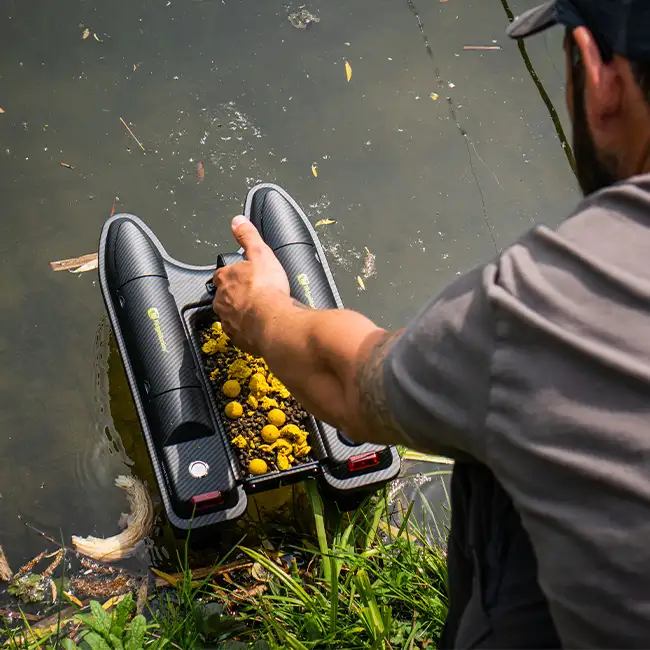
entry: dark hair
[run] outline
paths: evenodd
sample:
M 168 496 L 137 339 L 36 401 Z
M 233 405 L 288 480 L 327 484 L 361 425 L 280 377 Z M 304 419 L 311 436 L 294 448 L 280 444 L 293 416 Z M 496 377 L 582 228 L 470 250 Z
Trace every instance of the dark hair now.
M 631 61 L 631 66 L 634 77 L 642 92 L 647 103 L 650 104 L 650 60 L 645 60 L 643 61 Z
M 580 50 L 572 34 L 571 30 L 567 27 L 566 32 L 569 51 L 569 59 L 571 66 L 571 73 L 573 84 L 574 102 L 577 100 L 582 102 L 582 96 L 584 85 L 585 77 L 583 64 Z

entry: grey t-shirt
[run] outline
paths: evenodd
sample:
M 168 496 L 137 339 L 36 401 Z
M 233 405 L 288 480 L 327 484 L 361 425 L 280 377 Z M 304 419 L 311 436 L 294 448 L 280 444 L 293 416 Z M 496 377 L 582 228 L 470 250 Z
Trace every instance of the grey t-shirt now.
M 475 459 L 489 467 L 513 500 L 538 557 L 539 579 L 564 647 L 650 647 L 650 176 L 644 174 L 590 196 L 556 229 L 535 227 L 494 261 L 459 278 L 415 318 L 391 351 L 383 369 L 391 410 L 409 437 L 409 446 L 462 459 Z

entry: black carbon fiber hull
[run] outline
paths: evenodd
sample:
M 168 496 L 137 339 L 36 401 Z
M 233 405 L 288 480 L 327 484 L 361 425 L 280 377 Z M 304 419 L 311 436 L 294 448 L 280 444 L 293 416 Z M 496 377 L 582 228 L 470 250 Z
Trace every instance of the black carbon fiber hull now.
M 316 476 L 330 496 L 345 495 L 345 503 L 351 503 L 350 497 L 375 489 L 399 474 L 400 458 L 394 448 L 367 444 L 353 445 L 331 426 L 310 417 L 310 437 L 314 461 L 287 470 L 254 477 L 244 477 L 229 442 L 200 355 L 199 327 L 211 317 L 213 267 L 189 266 L 170 257 L 154 234 L 139 218 L 129 214 L 118 214 L 106 221 L 101 234 L 99 250 L 100 285 L 169 521 L 179 531 L 213 526 L 240 516 L 246 511 L 247 494 Z M 301 209 L 282 188 L 265 183 L 252 189 L 247 196 L 244 213 L 256 226 L 287 271 L 293 297 L 316 309 L 342 308 L 342 303 L 317 235 Z M 241 255 L 224 253 L 218 256 L 219 265 L 235 263 Z

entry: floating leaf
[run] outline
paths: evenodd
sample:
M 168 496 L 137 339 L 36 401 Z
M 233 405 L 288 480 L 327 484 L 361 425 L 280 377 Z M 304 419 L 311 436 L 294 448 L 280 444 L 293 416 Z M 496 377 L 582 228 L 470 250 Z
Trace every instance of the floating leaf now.
M 85 28 L 81 36 L 82 40 L 85 40 L 89 38 L 90 34 L 90 30 L 89 28 Z
M 314 162 L 311 166 L 311 171 L 314 177 L 318 177 L 318 173 L 317 164 L 315 163 Z
M 135 72 L 137 68 L 137 64 L 133 64 L 133 71 Z
M 177 578 L 154 567 L 151 567 L 151 571 L 156 575 L 161 578 L 167 582 L 172 586 L 176 586 L 178 582 Z
M 435 101 L 438 100 L 439 96 L 437 93 L 433 92 L 430 94 L 431 99 Z
M 93 36 L 96 41 L 100 43 L 102 43 L 104 42 L 100 39 L 99 38 L 96 33 L 93 32 Z
M 73 170 L 74 168 L 74 166 L 70 164 L 63 162 L 58 163 L 63 167 L 69 169 Z
M 350 64 L 346 59 L 345 64 L 345 66 L 346 78 L 349 83 L 352 77 L 352 69 Z
M 71 602 L 80 608 L 84 606 L 82 601 L 80 600 L 70 592 L 66 591 L 63 591 L 64 596 Z
M 5 112 L 5 111 L 1 106 L 0 108 L 0 114 L 6 113 Z
M 315 227 L 317 227 L 327 225 L 331 225 L 337 223 L 336 220 L 330 219 L 321 219 L 316 222 Z
M 365 284 L 361 276 L 357 276 L 357 282 L 360 289 L 360 290 L 364 290 L 366 289 Z
M 125 598 L 126 594 L 121 594 L 123 595 L 114 596 L 110 598 L 102 604 L 102 608 L 107 611 L 119 603 Z
M 205 176 L 205 170 L 202 162 L 197 162 L 197 171 L 198 177 L 200 181 L 203 181 Z

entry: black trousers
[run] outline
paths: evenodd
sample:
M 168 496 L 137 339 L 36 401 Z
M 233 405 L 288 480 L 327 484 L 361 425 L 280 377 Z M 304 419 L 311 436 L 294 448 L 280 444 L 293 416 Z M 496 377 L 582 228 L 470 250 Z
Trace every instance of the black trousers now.
M 561 644 L 537 579 L 537 562 L 529 538 L 509 497 L 489 470 L 479 463 L 456 463 L 451 482 L 452 521 L 448 547 L 448 567 L 450 607 L 439 648 L 517 648 L 521 649 L 560 648 Z

